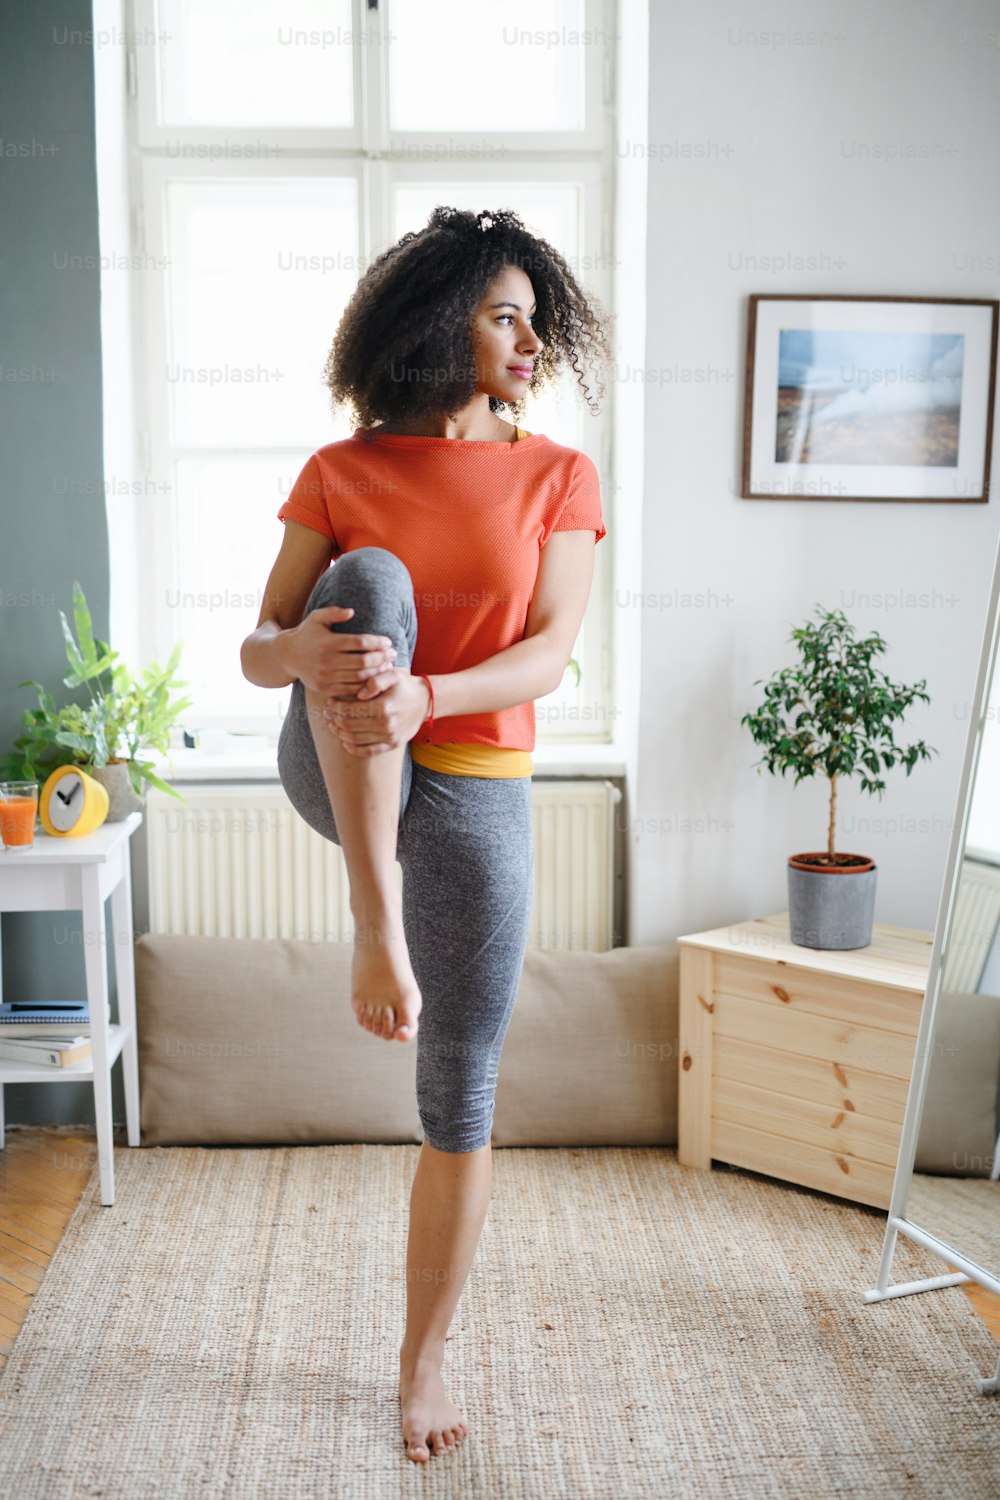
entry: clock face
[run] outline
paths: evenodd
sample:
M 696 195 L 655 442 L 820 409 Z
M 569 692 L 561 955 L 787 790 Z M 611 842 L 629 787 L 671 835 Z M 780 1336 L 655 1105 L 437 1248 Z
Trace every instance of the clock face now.
M 78 772 L 70 770 L 60 777 L 53 787 L 48 806 L 48 812 L 52 825 L 61 832 L 71 830 L 76 824 L 83 810 L 85 802 L 84 784 L 81 776 Z

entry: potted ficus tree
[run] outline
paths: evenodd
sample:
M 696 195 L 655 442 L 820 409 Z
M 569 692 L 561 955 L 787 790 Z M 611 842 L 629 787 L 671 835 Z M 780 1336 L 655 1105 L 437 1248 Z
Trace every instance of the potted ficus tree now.
M 71 689 L 87 684 L 90 702 L 65 704 L 57 708 L 53 697 L 40 682 L 28 679 L 18 685 L 37 689 L 38 707 L 24 710 L 24 728 L 0 766 L 0 779 L 36 780 L 40 786 L 55 768 L 74 763 L 103 783 L 109 794 L 108 821 L 122 820 L 133 808 L 141 808 L 144 781 L 183 801 L 183 796 L 155 773 L 152 762 L 140 758 L 143 746 L 167 752 L 170 732 L 179 715 L 190 706 L 190 699 L 171 698 L 171 694 L 186 684 L 174 678 L 182 646 L 178 641 L 164 668 L 153 662 L 136 678 L 119 659 L 119 654 L 93 635 L 91 615 L 80 583 L 73 581 L 75 637 L 64 612 L 59 611 L 70 670 L 62 682 Z
M 887 649 L 877 632 L 864 640 L 854 640 L 854 629 L 841 610 L 828 611 L 815 607 L 822 623 L 793 629 L 791 638 L 798 642 L 803 664 L 776 672 L 764 687 L 765 703 L 741 719 L 758 745 L 766 746 L 763 762 L 771 773 L 793 771 L 796 782 L 822 774 L 831 782 L 826 850 L 790 855 L 788 862 L 790 940 L 797 945 L 821 949 L 857 949 L 871 942 L 877 869 L 871 855 L 835 851 L 837 789 L 840 779 L 857 774 L 864 792 L 882 795 L 886 786 L 879 773 L 903 763 L 908 777 L 919 758 L 929 759 L 934 750 L 920 741 L 903 749 L 894 742 L 892 727 L 917 697 L 929 704 L 925 679 L 911 687 L 892 684 L 872 663 L 872 658 Z

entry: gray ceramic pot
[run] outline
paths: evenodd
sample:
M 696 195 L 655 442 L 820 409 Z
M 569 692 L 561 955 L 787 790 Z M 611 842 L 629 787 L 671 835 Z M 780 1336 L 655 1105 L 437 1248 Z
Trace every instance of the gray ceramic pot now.
M 802 860 L 804 856 L 791 856 L 788 865 L 788 894 L 790 939 L 797 945 L 815 949 L 849 950 L 867 947 L 871 942 L 877 874 L 877 867 L 870 861 L 867 868 L 843 868 L 838 871 L 796 867 L 794 860 Z
M 132 811 L 141 811 L 144 807 L 144 800 L 133 791 L 128 773 L 128 767 L 123 761 L 92 769 L 88 773 L 106 788 L 109 798 L 109 810 L 106 821 L 112 822 L 124 820 Z

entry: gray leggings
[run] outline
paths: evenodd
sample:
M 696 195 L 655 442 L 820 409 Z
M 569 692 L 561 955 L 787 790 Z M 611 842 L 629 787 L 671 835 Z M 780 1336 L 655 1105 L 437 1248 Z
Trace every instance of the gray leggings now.
M 416 1088 L 418 1109 L 426 1140 L 439 1151 L 464 1152 L 480 1149 L 490 1141 L 500 1054 L 518 993 L 535 884 L 530 778 L 469 777 L 431 770 L 413 761 L 409 744 L 403 758 L 396 856 L 403 869 L 403 922 L 411 963 L 423 1000 L 417 1032 Z M 346 633 L 374 633 L 390 637 L 397 651 L 396 665 L 408 669 L 416 646 L 417 620 L 411 576 L 404 563 L 386 548 L 364 547 L 343 554 L 317 581 L 304 611 L 336 603 L 354 608 L 352 617 L 329 628 Z M 340 844 L 307 713 L 304 686 L 296 679 L 278 743 L 278 775 L 295 810 L 321 835 Z

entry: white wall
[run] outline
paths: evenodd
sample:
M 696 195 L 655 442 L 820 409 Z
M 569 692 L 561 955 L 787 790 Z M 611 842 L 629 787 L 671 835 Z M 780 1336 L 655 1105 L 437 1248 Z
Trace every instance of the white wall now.
M 752 291 L 999 296 L 1000 200 L 994 191 L 1000 126 L 1000 14 L 991 0 L 920 3 L 714 0 L 710 6 L 651 3 L 649 131 L 633 149 L 649 151 L 648 300 L 643 568 L 633 588 L 665 602 L 643 606 L 638 774 L 630 814 L 631 943 L 650 943 L 787 908 L 786 856 L 825 845 L 829 782 L 794 783 L 751 768 L 762 754 L 738 719 L 762 700 L 753 681 L 799 659 L 790 629 L 814 617 L 814 605 L 843 609 L 860 635 L 878 631 L 890 647 L 875 663 L 896 683 L 926 679 L 931 705 L 916 703 L 896 730 L 899 744 L 923 739 L 940 752 L 931 761 L 887 773 L 883 799 L 866 796 L 855 778 L 838 786 L 837 849 L 870 853 L 878 865 L 876 921 L 929 929 L 935 924 L 967 734 L 1000 520 L 996 504 L 740 500 L 746 298 Z M 928 153 L 889 160 L 861 160 L 859 143 Z M 804 269 L 770 271 L 753 260 L 773 256 L 815 257 Z M 683 372 L 703 372 L 702 383 L 679 384 Z M 889 592 L 883 605 L 864 596 Z

